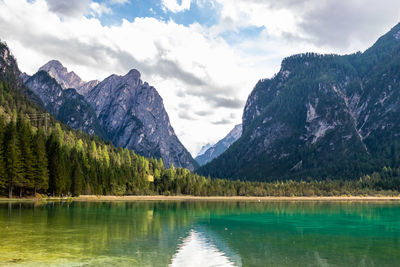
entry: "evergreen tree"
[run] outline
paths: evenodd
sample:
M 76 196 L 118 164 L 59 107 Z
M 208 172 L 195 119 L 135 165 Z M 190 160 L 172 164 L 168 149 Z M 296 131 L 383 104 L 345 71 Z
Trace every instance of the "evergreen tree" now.
M 72 192 L 73 196 L 78 196 L 82 193 L 83 183 L 83 175 L 81 167 L 79 163 L 77 161 L 73 170 L 72 179 Z
M 3 117 L 0 117 L 0 189 L 5 188 L 7 183 L 6 172 L 5 160 L 4 155 L 4 142 L 3 144 L 4 136 L 5 122 Z
M 24 178 L 23 183 L 20 187 L 20 196 L 22 195 L 22 191 L 23 187 L 29 188 L 33 188 L 34 186 L 35 173 L 34 166 L 34 156 L 32 150 L 32 135 L 31 128 L 30 124 L 26 122 L 20 113 L 17 120 L 17 127 L 18 141 L 21 152 L 21 158 L 23 170 L 23 174 Z
M 44 138 L 45 138 L 44 132 L 40 128 L 34 138 L 33 150 L 34 152 L 34 192 L 41 191 L 46 191 L 49 186 L 49 177 L 46 150 Z
M 66 173 L 65 162 L 63 158 L 62 149 L 57 137 L 53 132 L 48 140 L 47 151 L 48 158 L 49 180 L 49 190 L 53 196 L 59 195 L 65 192 L 65 185 Z
M 7 127 L 4 140 L 5 148 L 5 161 L 7 181 L 7 185 L 9 198 L 12 198 L 14 187 L 23 187 L 25 184 L 25 180 L 23 174 L 23 168 L 21 160 L 21 153 L 19 148 L 17 134 L 15 125 L 12 120 Z

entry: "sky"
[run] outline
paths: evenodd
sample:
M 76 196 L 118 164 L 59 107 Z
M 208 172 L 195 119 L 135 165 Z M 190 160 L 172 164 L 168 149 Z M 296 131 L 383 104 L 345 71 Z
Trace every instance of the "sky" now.
M 271 77 L 279 71 L 282 59 L 293 54 L 309 52 L 346 54 L 365 50 L 400 21 L 400 1 L 394 0 L 174 0 L 0 0 L 0 39 L 7 42 L 22 71 L 33 74 L 50 59 L 60 60 L 69 70 L 73 70 L 84 80 L 102 80 L 112 74 L 124 75 L 131 69 L 140 70 L 143 80 L 154 86 L 162 97 L 176 134 L 188 150 L 195 156 L 202 146 L 208 143 L 215 143 L 226 135 L 235 125 L 240 123 L 246 99 L 259 79 Z

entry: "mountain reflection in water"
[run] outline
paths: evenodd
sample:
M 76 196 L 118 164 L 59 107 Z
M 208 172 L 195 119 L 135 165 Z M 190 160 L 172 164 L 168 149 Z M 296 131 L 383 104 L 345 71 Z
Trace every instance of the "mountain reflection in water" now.
M 400 202 L 260 202 L 210 202 L 206 201 L 165 202 L 52 202 L 44 203 L 22 202 L 0 202 L 0 266 L 36 266 L 138 266 L 142 267 L 189 266 L 333 266 L 392 266 L 400 261 Z
M 233 266 L 241 266 L 241 264 L 234 264 L 228 257 L 225 253 L 219 250 L 213 242 L 205 237 L 204 233 L 198 232 L 194 230 L 191 230 L 188 236 L 183 240 L 182 244 L 179 245 L 178 250 L 172 259 L 171 267 L 181 267 L 190 266 L 195 267 L 200 266 L 198 267 L 218 266 L 222 267 Z

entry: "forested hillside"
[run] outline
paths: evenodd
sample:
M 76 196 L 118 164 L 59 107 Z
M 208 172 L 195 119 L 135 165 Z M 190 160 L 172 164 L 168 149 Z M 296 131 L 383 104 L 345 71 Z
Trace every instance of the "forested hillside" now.
M 96 137 L 75 130 L 59 122 L 53 117 L 49 116 L 43 108 L 29 100 L 35 95 L 20 81 L 20 74 L 15 61 L 4 44 L 0 44 L 0 196 L 33 196 L 37 193 L 58 196 L 87 194 L 112 195 L 144 195 L 148 194 L 179 195 L 183 194 L 209 196 L 277 196 L 350 195 L 398 194 L 400 187 L 400 169 L 384 168 L 370 176 L 364 176 L 355 181 L 332 180 L 322 181 L 294 181 L 266 183 L 262 182 L 234 181 L 208 178 L 192 173 L 186 169 L 172 167 L 168 169 L 164 167 L 162 160 L 142 157 L 127 149 L 118 148 Z
M 357 179 L 361 176 L 380 170 L 386 166 L 396 170 L 400 165 L 400 66 L 400 23 L 381 38 L 367 51 L 344 56 L 309 53 L 291 56 L 283 60 L 280 71 L 270 79 L 263 79 L 258 82 L 248 98 L 243 114 L 243 133 L 240 139 L 218 158 L 197 170 L 199 174 L 227 178 L 265 181 L 294 179 L 299 180 L 309 177 L 320 180 L 327 179 Z
M 62 122 L 77 130 L 81 130 L 92 135 L 96 135 L 110 141 L 116 146 L 135 150 L 137 154 L 148 157 L 162 158 L 165 165 L 169 167 L 173 165 L 193 170 L 199 166 L 177 137 L 169 120 L 168 114 L 164 108 L 163 101 L 156 88 L 141 80 L 141 73 L 133 68 L 124 77 L 114 74 L 101 81 L 84 82 L 78 75 L 64 67 L 61 62 L 53 59 L 39 69 L 37 73 L 32 76 L 22 74 L 26 86 L 34 92 L 41 100 L 46 110 Z

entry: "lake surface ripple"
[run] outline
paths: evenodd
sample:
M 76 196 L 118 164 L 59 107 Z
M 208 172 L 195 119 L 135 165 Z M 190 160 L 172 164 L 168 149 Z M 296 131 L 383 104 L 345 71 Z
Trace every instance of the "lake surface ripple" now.
M 203 201 L 181 202 L 72 202 L 26 203 L 4 202 L 0 203 L 0 266 L 180 266 L 360 266 L 397 266 L 400 262 L 400 203 L 396 202 L 377 203 L 371 202 L 211 202 Z

